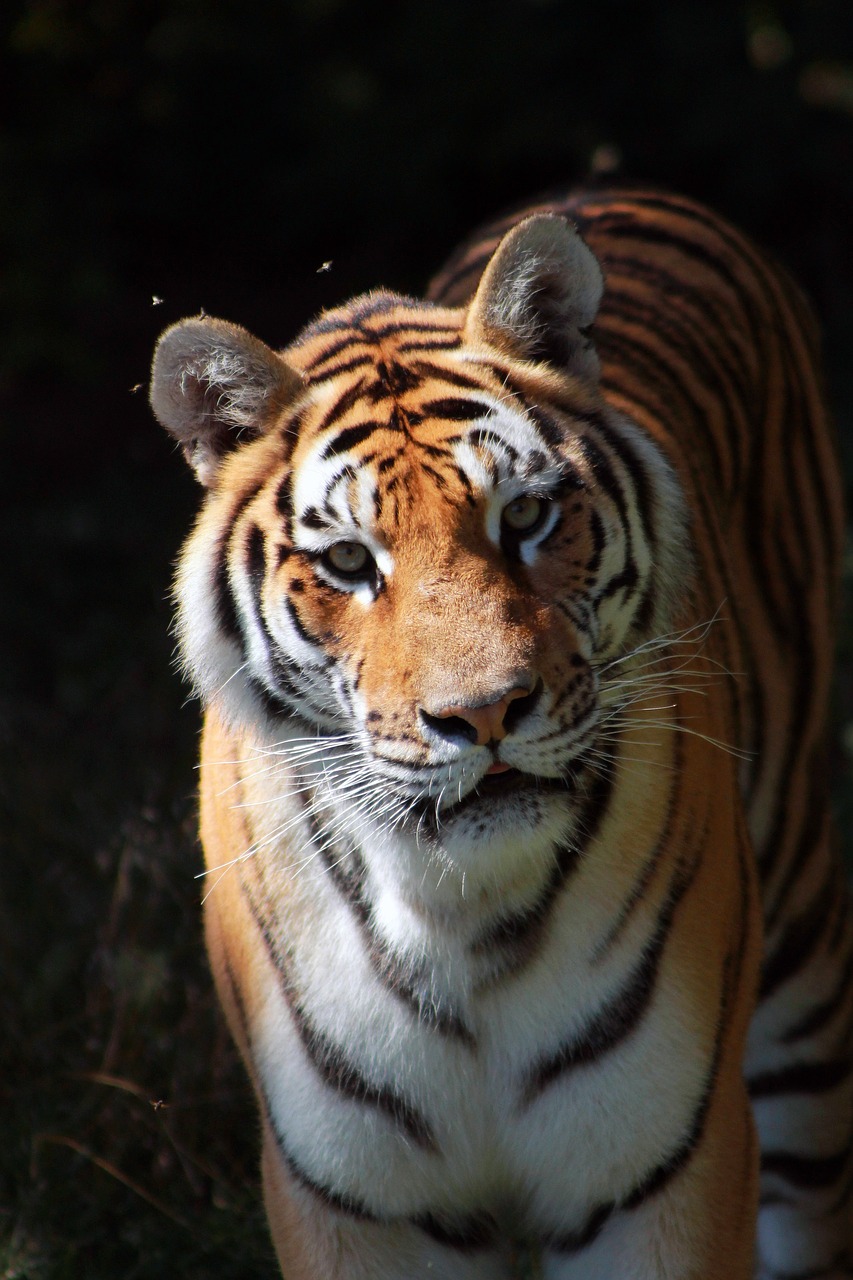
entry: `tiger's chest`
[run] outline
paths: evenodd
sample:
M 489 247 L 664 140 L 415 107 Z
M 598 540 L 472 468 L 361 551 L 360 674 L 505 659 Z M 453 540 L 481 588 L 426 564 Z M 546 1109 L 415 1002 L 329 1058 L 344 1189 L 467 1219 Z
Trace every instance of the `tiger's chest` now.
M 301 1182 L 367 1216 L 435 1219 L 468 1229 L 483 1217 L 538 1236 L 577 1231 L 618 1193 L 629 1198 L 639 1169 L 662 1167 L 678 1157 L 681 1141 L 703 1106 L 715 1045 L 695 1000 L 699 959 L 661 953 L 661 900 L 637 911 L 612 949 L 601 952 L 602 922 L 613 913 L 591 866 L 572 865 L 570 893 L 565 883 L 540 920 L 529 906 L 475 931 L 426 923 L 394 892 L 362 894 L 339 867 L 336 874 L 319 858 L 302 871 L 299 890 L 312 905 L 295 921 L 292 891 L 276 893 L 274 867 L 246 872 L 246 894 L 257 902 L 253 878 L 265 874 L 265 907 L 258 910 L 263 986 L 251 1027 L 252 1048 L 267 1108 L 280 1148 Z M 666 896 L 670 918 L 679 904 Z

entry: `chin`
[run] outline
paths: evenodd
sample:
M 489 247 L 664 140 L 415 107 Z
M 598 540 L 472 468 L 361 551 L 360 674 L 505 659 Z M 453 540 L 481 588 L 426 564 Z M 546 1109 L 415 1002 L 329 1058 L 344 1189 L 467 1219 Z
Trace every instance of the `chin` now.
M 436 814 L 434 809 L 421 816 L 418 834 L 420 840 L 440 861 L 469 875 L 481 874 L 493 884 L 507 875 L 514 876 L 527 864 L 553 860 L 555 849 L 571 840 L 575 814 L 574 787 L 567 779 L 538 777 L 513 769 L 500 774 L 486 777 L 459 801 Z
M 572 780 L 566 777 L 546 777 L 530 774 L 514 767 L 497 774 L 484 775 L 476 785 L 458 801 L 444 806 L 437 812 L 433 809 L 422 815 L 421 823 L 434 834 L 465 829 L 473 835 L 488 835 L 505 826 L 524 828 L 535 827 L 553 813 L 555 800 L 560 811 L 567 812 L 576 788 Z

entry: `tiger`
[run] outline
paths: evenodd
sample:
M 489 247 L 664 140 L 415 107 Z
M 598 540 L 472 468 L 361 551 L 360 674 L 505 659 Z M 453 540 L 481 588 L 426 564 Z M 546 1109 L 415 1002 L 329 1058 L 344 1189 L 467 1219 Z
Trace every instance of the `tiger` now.
M 205 707 L 200 770 L 200 829 L 206 864 L 205 937 L 219 998 L 256 1093 L 262 1130 L 262 1184 L 270 1230 L 284 1280 L 498 1280 L 532 1274 L 551 1280 L 832 1280 L 853 1276 L 853 934 L 846 881 L 828 800 L 827 727 L 842 535 L 839 469 L 812 312 L 786 273 L 731 224 L 692 199 L 641 185 L 578 189 L 519 209 L 473 234 L 418 299 L 379 289 L 322 312 L 280 353 L 236 324 L 201 315 L 168 327 L 156 346 L 149 393 L 154 414 L 182 449 L 204 489 L 204 504 L 179 560 L 175 590 L 179 661 Z

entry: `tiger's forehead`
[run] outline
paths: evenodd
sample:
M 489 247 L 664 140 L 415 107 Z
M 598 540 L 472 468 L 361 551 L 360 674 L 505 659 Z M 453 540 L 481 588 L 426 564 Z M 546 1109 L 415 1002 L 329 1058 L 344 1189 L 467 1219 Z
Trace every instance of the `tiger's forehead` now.
M 480 498 L 496 493 L 511 497 L 527 485 L 547 489 L 558 482 L 566 462 L 544 442 L 540 431 L 508 394 L 501 395 L 491 378 L 466 377 L 464 386 L 436 366 L 425 376 L 416 376 L 404 362 L 378 362 L 363 370 L 354 370 L 313 388 L 311 413 L 304 415 L 299 441 L 293 454 L 292 509 L 296 523 L 321 535 L 324 530 L 338 537 L 416 518 L 428 500 L 438 497 L 462 509 L 478 507 Z
M 430 362 L 442 363 L 445 358 L 461 348 L 464 313 L 458 309 L 450 309 L 389 293 L 377 292 L 354 299 L 343 307 L 325 313 L 304 329 L 287 353 L 288 360 L 299 368 L 309 384 L 333 379 L 344 373 L 359 370 L 384 393 L 399 394 L 429 375 Z
M 369 294 L 322 316 L 303 332 L 285 356 L 301 370 L 309 393 L 298 423 L 298 438 L 291 457 L 290 499 L 295 525 L 313 543 L 420 524 L 452 505 L 463 519 L 492 494 L 511 498 L 528 485 L 547 490 L 566 471 L 565 441 L 544 431 L 536 410 L 512 382 L 514 368 L 494 350 L 473 349 L 463 341 L 464 312 L 387 294 Z

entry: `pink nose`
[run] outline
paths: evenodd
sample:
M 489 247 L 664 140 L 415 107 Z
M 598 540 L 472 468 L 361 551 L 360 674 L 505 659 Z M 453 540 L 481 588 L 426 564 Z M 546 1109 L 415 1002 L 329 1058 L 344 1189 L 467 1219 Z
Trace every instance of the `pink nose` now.
M 435 713 L 435 720 L 447 720 L 451 718 L 462 720 L 473 729 L 475 736 L 473 740 L 478 745 L 484 745 L 492 741 L 499 741 L 506 737 L 505 717 L 510 704 L 517 699 L 529 696 L 531 690 L 519 687 L 513 689 L 493 703 L 476 707 L 457 705 L 448 706 Z

